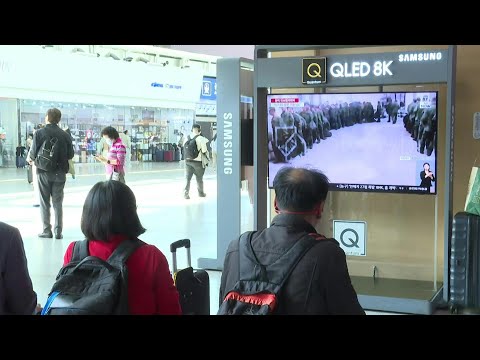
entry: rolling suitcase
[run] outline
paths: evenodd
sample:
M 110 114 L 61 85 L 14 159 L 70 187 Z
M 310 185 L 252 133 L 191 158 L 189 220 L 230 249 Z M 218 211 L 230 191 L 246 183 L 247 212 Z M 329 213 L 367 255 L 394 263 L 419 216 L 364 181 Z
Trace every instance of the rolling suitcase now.
M 163 162 L 164 160 L 164 151 L 158 148 L 156 148 L 155 153 L 155 161 L 158 162 Z
M 450 290 L 449 303 L 451 311 L 455 313 L 480 313 L 480 216 L 464 212 L 459 212 L 454 216 L 452 230 L 451 250 L 450 261 Z
M 174 160 L 174 151 L 172 150 L 168 150 L 164 151 L 164 161 L 167 162 L 173 162 Z
M 26 161 L 25 157 L 21 156 L 17 156 L 16 159 L 16 167 L 19 168 L 24 168 L 26 165 Z
M 181 159 L 181 151 L 178 147 L 175 151 L 175 161 L 180 161 Z
M 184 239 L 175 242 L 170 245 L 170 249 L 172 253 L 173 263 L 173 275 L 174 283 L 179 293 L 181 307 L 183 315 L 210 315 L 210 296 L 209 275 L 205 270 L 201 270 L 194 272 L 191 263 L 190 239 Z M 188 267 L 179 271 L 177 268 L 177 262 L 176 253 L 177 249 L 185 247 L 187 252 Z

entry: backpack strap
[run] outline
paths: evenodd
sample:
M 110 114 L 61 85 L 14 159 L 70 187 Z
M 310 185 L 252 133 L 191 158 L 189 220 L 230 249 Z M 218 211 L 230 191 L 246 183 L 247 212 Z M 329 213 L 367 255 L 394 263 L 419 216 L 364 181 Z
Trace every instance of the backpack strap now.
M 309 234 L 302 233 L 300 236 L 285 254 L 284 254 L 273 263 L 266 266 L 260 263 L 253 249 L 251 242 L 254 232 L 249 232 L 240 236 L 239 245 L 240 281 L 262 281 L 265 285 L 264 289 L 274 294 L 278 294 L 281 289 L 293 270 L 306 253 L 312 247 L 318 243 L 318 240 L 314 238 Z
M 89 256 L 88 243 L 88 239 L 87 239 L 80 241 L 76 241 L 74 244 L 73 252 L 70 262 L 76 261 L 80 261 Z
M 144 242 L 138 239 L 132 240 L 128 239 L 121 242 L 106 261 L 110 264 L 116 266 L 125 264 L 130 255 L 141 246 L 145 244 Z

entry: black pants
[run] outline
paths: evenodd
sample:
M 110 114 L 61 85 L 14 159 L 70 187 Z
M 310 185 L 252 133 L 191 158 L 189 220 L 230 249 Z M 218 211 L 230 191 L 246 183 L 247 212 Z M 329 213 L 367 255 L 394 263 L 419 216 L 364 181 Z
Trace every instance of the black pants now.
M 203 168 L 201 161 L 197 161 L 187 160 L 186 163 L 186 181 L 185 192 L 189 194 L 191 180 L 194 174 L 197 182 L 197 189 L 199 194 L 204 194 L 203 185 L 203 176 L 205 172 L 205 168 Z
M 57 173 L 37 172 L 38 185 L 40 196 L 40 208 L 43 225 L 43 232 L 52 232 L 50 220 L 50 206 L 51 208 L 50 197 L 55 214 L 55 225 L 54 227 L 55 233 L 61 233 L 63 228 L 63 209 L 62 207 L 64 195 L 64 189 L 66 178 L 66 174 L 62 173 L 55 174 Z

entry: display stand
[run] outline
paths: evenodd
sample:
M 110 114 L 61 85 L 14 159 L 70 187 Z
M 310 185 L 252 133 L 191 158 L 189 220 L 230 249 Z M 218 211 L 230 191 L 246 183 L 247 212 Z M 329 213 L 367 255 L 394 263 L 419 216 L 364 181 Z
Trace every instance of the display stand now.
M 230 242 L 240 236 L 242 215 L 241 200 L 241 189 L 242 173 L 241 158 L 242 116 L 243 106 L 241 101 L 243 96 L 253 97 L 253 61 L 241 58 L 227 58 L 217 60 L 217 166 L 217 253 L 216 258 L 198 258 L 198 265 L 201 269 L 222 270 L 225 253 Z
M 267 130 L 268 113 L 267 108 L 267 95 L 278 89 L 313 88 L 315 93 L 323 93 L 329 88 L 339 89 L 349 87 L 377 87 L 380 93 L 384 86 L 413 86 L 425 84 L 446 87 L 446 105 L 441 108 L 446 116 L 445 132 L 438 135 L 437 143 L 443 146 L 445 157 L 442 182 L 444 187 L 438 186 L 433 212 L 435 229 L 431 232 L 434 242 L 432 254 L 434 258 L 432 264 L 434 276 L 431 281 L 414 280 L 414 276 L 399 278 L 376 276 L 376 267 L 373 266 L 372 276 L 350 276 L 363 309 L 403 313 L 432 314 L 437 306 L 447 302 L 449 295 L 449 264 L 452 218 L 453 158 L 456 51 L 456 46 L 451 45 L 444 49 L 434 50 L 426 50 L 398 51 L 399 46 L 384 46 L 382 52 L 372 52 L 369 48 L 380 45 L 349 46 L 331 45 L 256 45 L 255 52 L 254 98 L 255 102 L 254 125 L 255 130 L 254 215 L 255 230 L 267 227 L 270 219 L 270 194 L 267 184 L 268 177 Z M 305 83 L 304 66 L 306 59 L 318 62 L 323 72 L 327 77 L 316 82 Z M 443 246 L 444 253 L 443 282 L 438 282 L 437 271 L 438 224 L 443 224 L 444 233 Z M 293 57 L 276 57 L 271 54 L 283 51 L 315 51 L 315 56 Z M 361 73 L 361 63 L 376 64 L 390 64 L 374 71 Z M 343 73 L 333 70 L 332 65 L 345 67 Z M 443 215 L 439 212 L 440 206 L 444 208 Z M 320 56 L 320 51 L 329 55 Z M 329 206 L 339 205 L 331 202 Z M 351 72 L 346 71 L 347 66 Z

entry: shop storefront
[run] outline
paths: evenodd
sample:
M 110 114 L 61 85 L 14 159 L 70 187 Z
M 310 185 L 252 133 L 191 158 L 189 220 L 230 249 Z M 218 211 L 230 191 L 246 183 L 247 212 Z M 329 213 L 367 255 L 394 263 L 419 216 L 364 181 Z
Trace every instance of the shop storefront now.
M 52 107 L 58 107 L 62 112 L 61 127 L 70 129 L 75 145 L 75 160 L 81 162 L 89 162 L 89 154 L 96 152 L 101 130 L 105 126 L 114 126 L 119 131 L 129 130 L 129 134 L 132 140 L 132 160 L 151 161 L 150 149 L 158 144 L 177 143 L 181 129 L 191 129 L 195 116 L 195 106 L 199 99 L 199 92 L 202 82 L 202 72 L 192 69 L 170 68 L 166 69 L 142 63 L 131 63 L 109 59 L 83 57 L 78 55 L 61 53 L 46 53 L 40 49 L 25 48 L 20 46 L 2 46 L 0 59 L 0 129 L 5 133 L 2 143 L 2 154 L 3 166 L 15 166 L 15 151 L 18 146 L 25 146 L 27 138 L 37 124 L 43 123 L 46 111 Z

